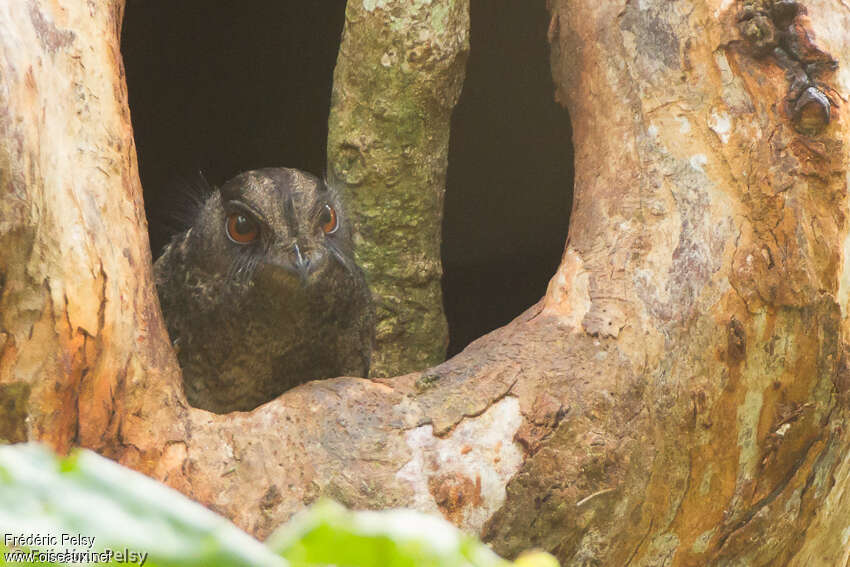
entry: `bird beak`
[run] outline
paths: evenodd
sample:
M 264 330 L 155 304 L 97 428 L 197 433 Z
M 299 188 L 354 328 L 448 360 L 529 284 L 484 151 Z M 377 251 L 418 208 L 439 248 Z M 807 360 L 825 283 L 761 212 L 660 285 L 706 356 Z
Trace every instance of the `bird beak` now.
M 311 263 L 309 257 L 303 255 L 298 244 L 296 243 L 293 248 L 293 253 L 295 258 L 294 265 L 302 286 L 306 285 L 308 277 L 311 271 Z
M 294 243 L 284 247 L 278 248 L 271 253 L 268 265 L 272 267 L 293 280 L 297 279 L 301 288 L 306 288 L 309 284 L 312 275 L 323 268 L 326 262 L 326 254 L 319 250 L 306 248 L 303 243 Z

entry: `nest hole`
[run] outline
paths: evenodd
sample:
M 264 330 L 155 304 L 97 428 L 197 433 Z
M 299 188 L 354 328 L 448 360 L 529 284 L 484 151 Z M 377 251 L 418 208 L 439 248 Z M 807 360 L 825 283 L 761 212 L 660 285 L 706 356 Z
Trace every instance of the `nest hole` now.
M 246 0 L 237 6 L 200 0 L 129 0 L 125 15 L 121 42 L 153 255 L 157 256 L 174 231 L 175 208 L 180 207 L 175 188 L 199 171 L 214 185 L 242 171 L 272 165 L 287 165 L 320 174 L 325 170 L 327 126 L 333 72 L 344 21 L 345 1 L 283 2 L 276 0 Z M 471 50 L 463 92 L 452 122 L 442 247 L 444 303 L 450 330 L 449 357 L 474 339 L 506 323 L 539 299 L 558 265 L 567 233 L 573 186 L 571 133 L 568 113 L 554 102 L 546 33 L 549 18 L 543 3 L 526 3 L 509 0 L 471 0 Z

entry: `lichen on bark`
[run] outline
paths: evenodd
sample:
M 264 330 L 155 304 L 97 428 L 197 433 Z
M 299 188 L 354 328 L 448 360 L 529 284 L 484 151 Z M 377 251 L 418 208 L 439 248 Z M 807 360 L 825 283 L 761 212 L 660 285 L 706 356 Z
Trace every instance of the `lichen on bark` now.
M 469 13 L 468 0 L 354 0 L 347 4 L 345 26 L 334 81 L 328 140 L 328 174 L 343 193 L 354 220 L 357 258 L 369 281 L 377 310 L 376 346 L 372 361 L 372 376 L 390 376 L 424 368 L 443 360 L 448 336 L 442 308 L 440 246 L 440 235 L 448 149 L 450 116 L 461 90 L 468 47 Z

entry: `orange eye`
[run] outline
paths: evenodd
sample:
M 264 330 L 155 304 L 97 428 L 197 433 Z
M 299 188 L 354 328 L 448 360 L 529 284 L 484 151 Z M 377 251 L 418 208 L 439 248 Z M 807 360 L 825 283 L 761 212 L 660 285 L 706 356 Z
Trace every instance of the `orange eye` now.
M 337 214 L 334 208 L 329 205 L 325 205 L 319 218 L 320 224 L 322 229 L 325 234 L 332 234 L 338 229 L 338 223 Z
M 227 236 L 234 242 L 238 244 L 247 244 L 253 242 L 259 236 L 259 228 L 256 222 L 245 213 L 230 213 L 227 218 Z

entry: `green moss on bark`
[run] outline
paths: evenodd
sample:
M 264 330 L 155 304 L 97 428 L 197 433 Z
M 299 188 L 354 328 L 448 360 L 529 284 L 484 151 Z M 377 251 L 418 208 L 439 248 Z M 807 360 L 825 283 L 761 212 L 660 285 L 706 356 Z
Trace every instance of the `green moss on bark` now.
M 440 238 L 451 112 L 461 92 L 468 50 L 469 0 L 350 0 L 347 5 L 345 26 L 335 73 L 328 139 L 329 173 L 345 197 L 354 222 L 357 259 L 367 275 L 375 301 L 378 320 L 371 376 L 389 376 L 412 371 L 441 362 L 445 355 L 448 333 L 442 306 L 441 287 Z

